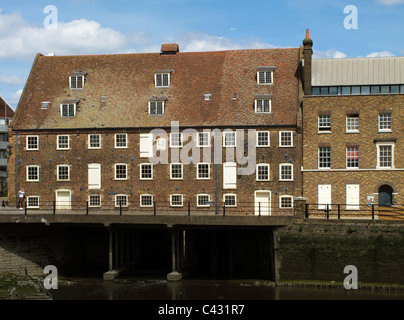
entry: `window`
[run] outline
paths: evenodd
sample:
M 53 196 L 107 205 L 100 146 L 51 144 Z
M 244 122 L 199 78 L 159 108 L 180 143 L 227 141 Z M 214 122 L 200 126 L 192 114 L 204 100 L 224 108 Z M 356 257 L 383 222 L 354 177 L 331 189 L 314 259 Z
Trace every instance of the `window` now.
M 89 195 L 89 204 L 88 202 L 89 207 L 101 207 L 101 196 L 99 195 Z
M 377 154 L 378 152 L 377 159 L 377 167 L 380 168 L 393 168 L 394 143 L 389 143 L 391 144 L 377 144 Z
M 349 168 L 358 168 L 359 166 L 359 147 L 355 146 L 351 147 L 347 147 L 346 150 L 346 167 Z
M 267 70 L 265 71 L 258 71 L 257 74 L 257 83 L 260 84 L 272 84 L 273 82 L 273 71 L 271 70 Z
M 64 117 L 74 117 L 76 114 L 76 104 L 74 103 L 68 103 L 64 104 L 61 104 L 61 116 Z
M 329 168 L 331 168 L 331 147 L 319 147 L 318 152 L 318 164 L 320 169 Z
M 224 205 L 227 207 L 235 207 L 237 204 L 236 199 L 236 195 L 234 194 L 224 194 L 223 199 Z
M 284 181 L 293 181 L 293 165 L 291 164 L 280 164 L 279 175 L 279 180 Z
M 170 73 L 156 73 L 155 76 L 155 86 L 158 87 L 169 87 L 170 85 Z
M 148 163 L 143 163 L 145 164 L 140 164 L 140 179 L 145 180 L 152 180 L 153 178 L 153 165 Z
M 77 75 L 75 76 L 70 76 L 70 88 L 73 89 L 83 89 L 84 85 L 84 75 Z
M 210 177 L 210 164 L 206 163 L 200 163 L 198 164 L 197 165 L 197 179 L 209 179 Z
M 60 181 L 69 181 L 70 179 L 70 169 L 69 165 L 58 165 L 57 168 L 57 180 Z
M 270 145 L 270 138 L 269 131 L 257 131 L 257 141 L 256 146 L 259 147 L 269 147 Z
M 41 109 L 47 109 L 50 104 L 50 102 L 44 101 L 46 102 L 42 102 L 41 105 Z
M 258 113 L 271 113 L 271 99 L 256 99 L 255 102 L 255 112 Z
M 152 157 L 153 155 L 153 134 L 149 133 L 145 134 L 140 134 L 140 157 Z
M 359 132 L 359 114 L 354 114 L 352 115 L 347 115 L 346 120 L 346 131 L 349 132 Z
M 146 194 L 142 194 L 141 196 L 140 194 L 140 206 L 143 207 L 153 207 L 153 195 Z
M 170 147 L 182 147 L 182 133 L 174 132 L 175 133 L 170 133 Z
M 69 135 L 58 135 L 57 138 L 57 150 L 69 150 Z
M 197 207 L 209 207 L 210 205 L 210 195 L 206 194 L 198 194 L 197 197 Z
M 237 187 L 237 164 L 234 162 L 226 162 L 224 163 L 223 164 L 223 189 L 233 189 Z
M 115 148 L 127 148 L 128 139 L 127 138 L 127 134 L 125 133 L 117 133 L 119 134 L 115 134 Z
M 226 131 L 222 133 L 224 134 L 223 145 L 225 147 L 235 147 L 236 145 L 236 133 L 231 131 Z
M 39 181 L 39 166 L 31 165 L 32 166 L 27 166 L 26 173 L 26 180 L 29 181 Z
M 163 101 L 152 101 L 150 102 L 149 103 L 149 114 L 152 115 L 160 115 L 164 114 L 165 104 L 165 102 Z
M 27 136 L 26 139 L 26 150 L 38 150 L 39 148 L 39 137 L 37 136 Z
M 256 180 L 259 181 L 269 181 L 270 179 L 270 165 L 268 164 L 257 164 L 256 169 Z
M 183 206 L 183 195 L 179 194 L 174 194 L 170 195 L 170 206 Z
M 27 196 L 27 208 L 39 208 L 39 196 Z
M 90 134 L 88 137 L 88 148 L 91 149 L 101 149 L 101 135 L 99 134 Z
M 293 145 L 293 132 L 291 131 L 280 131 L 279 134 L 279 146 L 282 147 L 292 147 Z
M 291 196 L 280 196 L 279 199 L 279 207 L 282 209 L 286 209 L 293 208 L 293 197 Z
M 118 194 L 120 195 L 115 195 L 115 207 L 121 207 L 119 206 L 126 207 L 128 206 L 128 196 L 123 194 Z
M 88 189 L 101 189 L 101 164 L 93 163 L 92 164 L 88 164 Z
M 208 132 L 198 132 L 197 137 L 197 146 L 200 147 L 209 147 L 210 145 L 210 133 Z
M 115 164 L 115 180 L 127 180 L 127 164 Z
M 392 126 L 392 117 L 391 113 L 384 113 L 379 115 L 379 131 L 390 132 L 391 132 Z
M 173 179 L 183 179 L 183 164 L 179 163 L 174 163 L 170 165 L 170 178 Z
M 318 118 L 318 131 L 321 132 L 325 131 L 327 132 L 331 131 L 331 115 L 319 115 Z

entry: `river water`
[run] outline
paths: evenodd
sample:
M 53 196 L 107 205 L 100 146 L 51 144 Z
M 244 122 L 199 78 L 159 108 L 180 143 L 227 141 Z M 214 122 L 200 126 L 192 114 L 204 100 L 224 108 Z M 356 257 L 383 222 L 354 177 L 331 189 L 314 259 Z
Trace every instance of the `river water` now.
M 342 288 L 283 287 L 275 287 L 262 280 L 197 280 L 187 279 L 177 282 L 169 282 L 163 278 L 141 279 L 137 278 L 122 278 L 111 281 L 105 281 L 99 278 L 67 278 L 58 282 L 58 289 L 50 290 L 53 300 L 183 300 L 257 300 L 373 300 L 404 300 L 404 291 L 398 292 L 365 289 L 353 290 L 347 290 Z

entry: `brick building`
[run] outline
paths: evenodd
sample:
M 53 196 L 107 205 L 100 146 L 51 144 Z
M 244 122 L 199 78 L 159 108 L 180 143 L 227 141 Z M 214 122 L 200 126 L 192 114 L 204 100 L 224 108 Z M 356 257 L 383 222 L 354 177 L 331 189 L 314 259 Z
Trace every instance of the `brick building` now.
M 0 95 L 0 195 L 5 196 L 7 195 L 7 162 L 8 164 L 7 157 L 9 152 L 8 143 L 8 128 L 11 121 L 14 115 L 14 111 L 4 99 Z
M 46 208 L 53 203 L 57 209 L 68 209 L 88 203 L 88 207 L 116 209 L 121 206 L 134 211 L 146 211 L 154 208 L 179 211 L 188 209 L 214 212 L 226 205 L 226 212 L 245 214 L 289 214 L 293 207 L 294 197 L 302 195 L 301 162 L 301 145 L 302 141 L 300 107 L 302 96 L 301 66 L 303 55 L 303 48 L 251 50 L 236 50 L 213 52 L 180 52 L 177 44 L 163 44 L 160 53 L 78 56 L 49 56 L 37 55 L 19 103 L 13 123 L 11 141 L 14 151 L 10 159 L 9 175 L 13 184 L 9 189 L 9 199 L 15 199 L 18 188 L 24 187 L 28 196 L 27 207 L 32 208 Z
M 404 118 L 404 57 L 385 57 L 379 58 L 327 59 L 312 60 L 311 86 L 305 93 L 303 105 L 303 191 L 308 203 L 319 204 L 318 208 L 324 208 L 326 204 L 343 204 L 343 210 L 358 210 L 361 205 L 373 204 L 387 206 L 404 203 L 404 142 L 403 138 Z

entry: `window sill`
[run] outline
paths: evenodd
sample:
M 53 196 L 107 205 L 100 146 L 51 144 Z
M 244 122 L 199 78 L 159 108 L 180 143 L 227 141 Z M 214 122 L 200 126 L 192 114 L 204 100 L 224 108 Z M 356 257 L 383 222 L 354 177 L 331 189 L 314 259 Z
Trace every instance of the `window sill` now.
M 359 131 L 347 131 L 344 133 L 349 134 L 357 134 L 361 132 Z
M 329 131 L 319 131 L 316 133 L 321 134 L 330 134 L 333 132 Z
M 378 130 L 378 133 L 392 133 L 392 130 Z

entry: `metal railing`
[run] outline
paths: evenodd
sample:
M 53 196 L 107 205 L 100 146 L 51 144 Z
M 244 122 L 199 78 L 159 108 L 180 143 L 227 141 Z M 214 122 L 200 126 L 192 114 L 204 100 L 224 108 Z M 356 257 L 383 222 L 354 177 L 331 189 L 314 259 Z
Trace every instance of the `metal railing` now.
M 279 203 L 267 203 L 239 202 L 235 205 L 227 204 L 223 202 L 219 202 L 217 208 L 214 202 L 204 206 L 199 206 L 194 203 L 184 201 L 182 205 L 173 205 L 168 202 L 158 202 L 154 201 L 150 204 L 142 206 L 140 202 L 131 202 L 127 203 L 123 202 L 108 201 L 104 201 L 98 206 L 91 205 L 88 201 L 84 202 L 42 201 L 34 206 L 29 206 L 25 200 L 23 207 L 25 215 L 38 213 L 55 215 L 60 214 L 83 214 L 87 215 L 96 214 L 109 214 L 130 215 L 141 214 L 158 215 L 171 214 L 187 216 L 204 214 L 209 215 L 234 216 L 290 216 L 294 215 L 294 208 L 279 208 Z
M 374 204 L 361 204 L 357 205 L 347 204 L 306 204 L 305 211 L 305 217 L 308 218 L 342 219 L 354 219 L 391 220 L 404 220 L 404 205 L 399 205 L 385 206 Z

